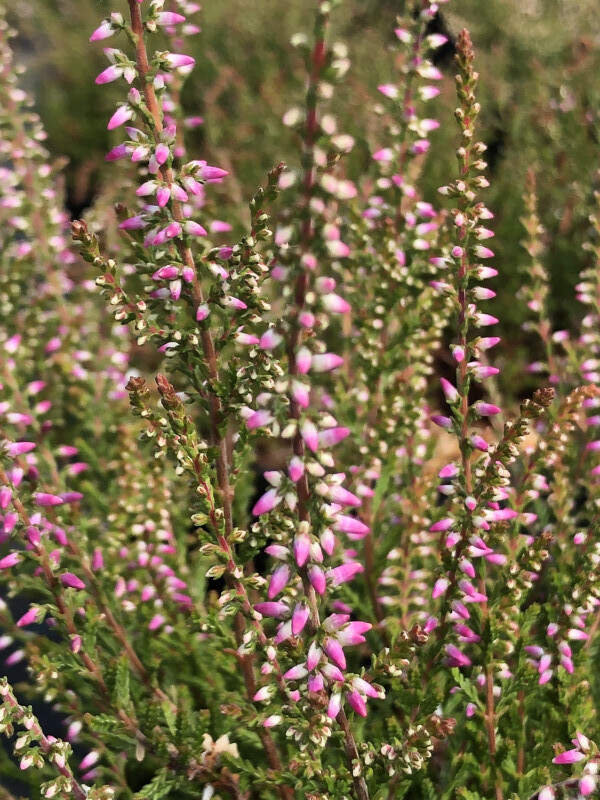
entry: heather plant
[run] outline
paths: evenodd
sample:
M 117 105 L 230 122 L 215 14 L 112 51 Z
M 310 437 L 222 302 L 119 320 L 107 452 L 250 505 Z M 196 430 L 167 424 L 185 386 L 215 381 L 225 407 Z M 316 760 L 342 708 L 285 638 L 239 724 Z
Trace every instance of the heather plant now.
M 10 28 L 1 23 L 0 146 L 2 153 L 0 456 L 2 647 L 7 666 L 25 665 L 22 684 L 0 681 L 0 728 L 14 757 L 2 755 L 2 775 L 18 774 L 32 797 L 119 798 L 455 798 L 557 798 L 595 795 L 598 764 L 598 524 L 599 290 L 600 212 L 593 185 L 585 202 L 589 222 L 577 298 L 586 308 L 579 331 L 553 330 L 547 267 L 548 237 L 539 219 L 535 166 L 526 178 L 518 309 L 535 359 L 521 366 L 540 385 L 517 407 L 489 357 L 502 349 L 488 281 L 511 267 L 495 264 L 486 146 L 478 135 L 479 81 L 470 34 L 456 34 L 456 165 L 432 201 L 422 191 L 438 148 L 450 140 L 436 137 L 444 76 L 435 62 L 448 37 L 434 29 L 441 3 L 415 0 L 395 22 L 387 78 L 369 100 L 362 146 L 369 156 L 357 170 L 356 135 L 345 131 L 339 107 L 352 68 L 347 47 L 331 29 L 344 6 L 335 0 L 316 1 L 313 28 L 296 34 L 290 43 L 304 65 L 304 90 L 282 117 L 297 147 L 287 166 L 276 153 L 244 216 L 226 219 L 220 204 L 234 178 L 225 166 L 196 157 L 184 134 L 202 123 L 181 105 L 196 59 L 188 53 L 200 32 L 194 0 L 128 0 L 86 34 L 109 60 L 95 79 L 99 96 L 108 83 L 122 92 L 108 120 L 110 183 L 85 220 L 73 221 L 69 243 L 59 175 L 10 53 Z M 62 717 L 60 736 L 45 730 L 27 700 L 52 704 Z

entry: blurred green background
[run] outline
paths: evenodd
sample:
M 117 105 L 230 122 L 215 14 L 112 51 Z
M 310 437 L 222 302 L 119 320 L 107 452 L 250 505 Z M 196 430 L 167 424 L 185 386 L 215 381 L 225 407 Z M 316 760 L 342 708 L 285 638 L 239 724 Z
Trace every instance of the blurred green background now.
M 587 236 L 591 189 L 599 161 L 599 8 L 597 0 L 454 0 L 441 6 L 435 28 L 455 36 L 464 25 L 472 31 L 480 74 L 481 138 L 487 143 L 491 184 L 487 202 L 496 215 L 498 267 L 496 314 L 501 317 L 509 345 L 505 379 L 512 382 L 521 366 L 529 344 L 520 329 L 524 309 L 515 300 L 526 258 L 520 245 L 525 173 L 530 165 L 537 169 L 541 218 L 547 234 L 547 266 L 552 279 L 552 316 L 556 327 L 571 326 L 579 312 L 571 290 L 587 258 L 581 247 Z M 206 124 L 192 132 L 191 151 L 232 171 L 218 217 L 236 220 L 249 196 L 275 161 L 298 162 L 298 140 L 280 121 L 285 109 L 302 102 L 304 75 L 300 54 L 288 44 L 294 32 L 312 32 L 311 0 L 209 0 L 200 14 L 202 33 L 189 41 L 198 65 L 183 94 L 187 111 L 204 116 Z M 120 5 L 102 0 L 26 0 L 10 3 L 9 19 L 18 31 L 19 58 L 28 66 L 27 80 L 47 129 L 51 153 L 68 157 L 67 177 L 69 209 L 76 216 L 94 200 L 108 176 L 102 157 L 114 140 L 106 131 L 106 120 L 124 89 L 119 83 L 97 88 L 93 78 L 106 65 L 101 46 L 88 44 L 88 36 L 102 18 Z M 406 9 L 399 0 L 345 0 L 333 17 L 334 37 L 346 42 L 353 66 L 332 107 L 339 120 L 339 129 L 352 134 L 358 143 L 346 166 L 350 177 L 358 176 L 379 143 L 372 108 L 377 99 L 376 85 L 398 78 L 393 52 L 395 16 Z M 442 48 L 439 65 L 446 77 L 443 95 L 432 106 L 443 125 L 432 137 L 433 145 L 421 186 L 425 199 L 437 202 L 436 189 L 453 175 L 455 143 L 452 46 Z

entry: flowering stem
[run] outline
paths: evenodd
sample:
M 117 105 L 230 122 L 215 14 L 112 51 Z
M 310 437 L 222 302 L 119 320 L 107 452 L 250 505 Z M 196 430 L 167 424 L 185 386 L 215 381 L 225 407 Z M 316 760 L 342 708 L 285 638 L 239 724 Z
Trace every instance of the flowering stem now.
M 85 800 L 88 796 L 86 791 L 77 780 L 73 774 L 66 760 L 63 761 L 53 760 L 53 764 L 57 771 L 70 782 L 70 789 L 72 796 L 76 800 Z M 20 723 L 26 715 L 22 707 L 7 684 L 0 685 L 0 696 L 3 702 L 13 709 L 13 715 Z M 36 719 L 29 729 L 37 737 L 42 752 L 47 755 L 54 753 L 54 748 L 52 743 L 44 734 Z

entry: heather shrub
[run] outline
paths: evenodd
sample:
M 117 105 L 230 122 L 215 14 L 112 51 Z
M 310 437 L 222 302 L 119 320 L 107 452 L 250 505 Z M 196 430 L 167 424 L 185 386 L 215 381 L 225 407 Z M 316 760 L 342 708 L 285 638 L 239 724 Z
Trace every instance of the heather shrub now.
M 68 220 L 60 162 L 52 154 L 12 53 L 13 33 L 3 17 L 0 29 L 1 248 L 0 425 L 1 651 L 6 669 L 22 668 L 19 681 L 0 680 L 0 729 L 8 744 L 0 756 L 4 797 L 127 798 L 356 798 L 557 798 L 595 795 L 598 764 L 598 501 L 600 200 L 591 143 L 572 143 L 570 111 L 584 110 L 588 135 L 596 128 L 593 96 L 562 93 L 562 108 L 545 95 L 513 117 L 523 152 L 493 189 L 479 117 L 508 99 L 482 83 L 464 18 L 483 39 L 496 11 L 424 0 L 408 3 L 397 18 L 386 8 L 386 42 L 357 98 L 344 28 L 352 27 L 340 1 L 318 0 L 311 25 L 269 48 L 294 69 L 285 93 L 257 86 L 250 116 L 245 95 L 205 104 L 217 117 L 209 159 L 197 109 L 196 57 L 210 61 L 226 95 L 233 73 L 222 64 L 249 9 L 213 54 L 200 44 L 199 6 L 192 0 L 129 0 L 90 26 L 72 25 L 64 40 L 91 41 L 81 74 L 105 53 L 94 87 L 82 89 L 94 122 L 108 95 L 116 100 L 103 126 L 104 163 L 85 152 L 104 184 L 82 219 Z M 573 300 L 582 310 L 557 327 L 551 279 L 557 210 L 569 207 L 581 230 L 560 243 L 581 241 L 569 261 L 581 266 Z M 566 140 L 573 147 L 561 166 L 572 182 L 565 194 L 543 168 Z M 491 283 L 514 289 L 502 342 Z M 269 96 L 284 104 L 282 144 L 267 120 Z M 31 702 L 57 711 L 59 732 L 43 726 Z M 523 49 L 544 27 L 511 31 Z M 496 204 L 502 212 L 500 255 L 494 250 Z M 530 99 L 536 83 L 525 73 L 517 89 Z M 550 68 L 557 54 L 547 45 L 539 56 Z M 453 57 L 454 87 L 441 69 Z M 376 3 L 351 8 L 368 16 Z M 241 149 L 223 147 L 230 134 Z M 77 23 L 90 8 L 77 4 Z

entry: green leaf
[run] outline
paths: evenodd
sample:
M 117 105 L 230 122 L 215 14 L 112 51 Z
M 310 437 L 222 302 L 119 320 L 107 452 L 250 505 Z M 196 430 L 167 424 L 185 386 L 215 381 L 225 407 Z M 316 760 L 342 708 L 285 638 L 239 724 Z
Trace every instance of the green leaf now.
M 125 707 L 129 704 L 130 698 L 130 678 L 129 663 L 126 657 L 124 656 L 119 659 L 117 666 L 115 682 L 115 689 L 117 702 L 120 707 Z

